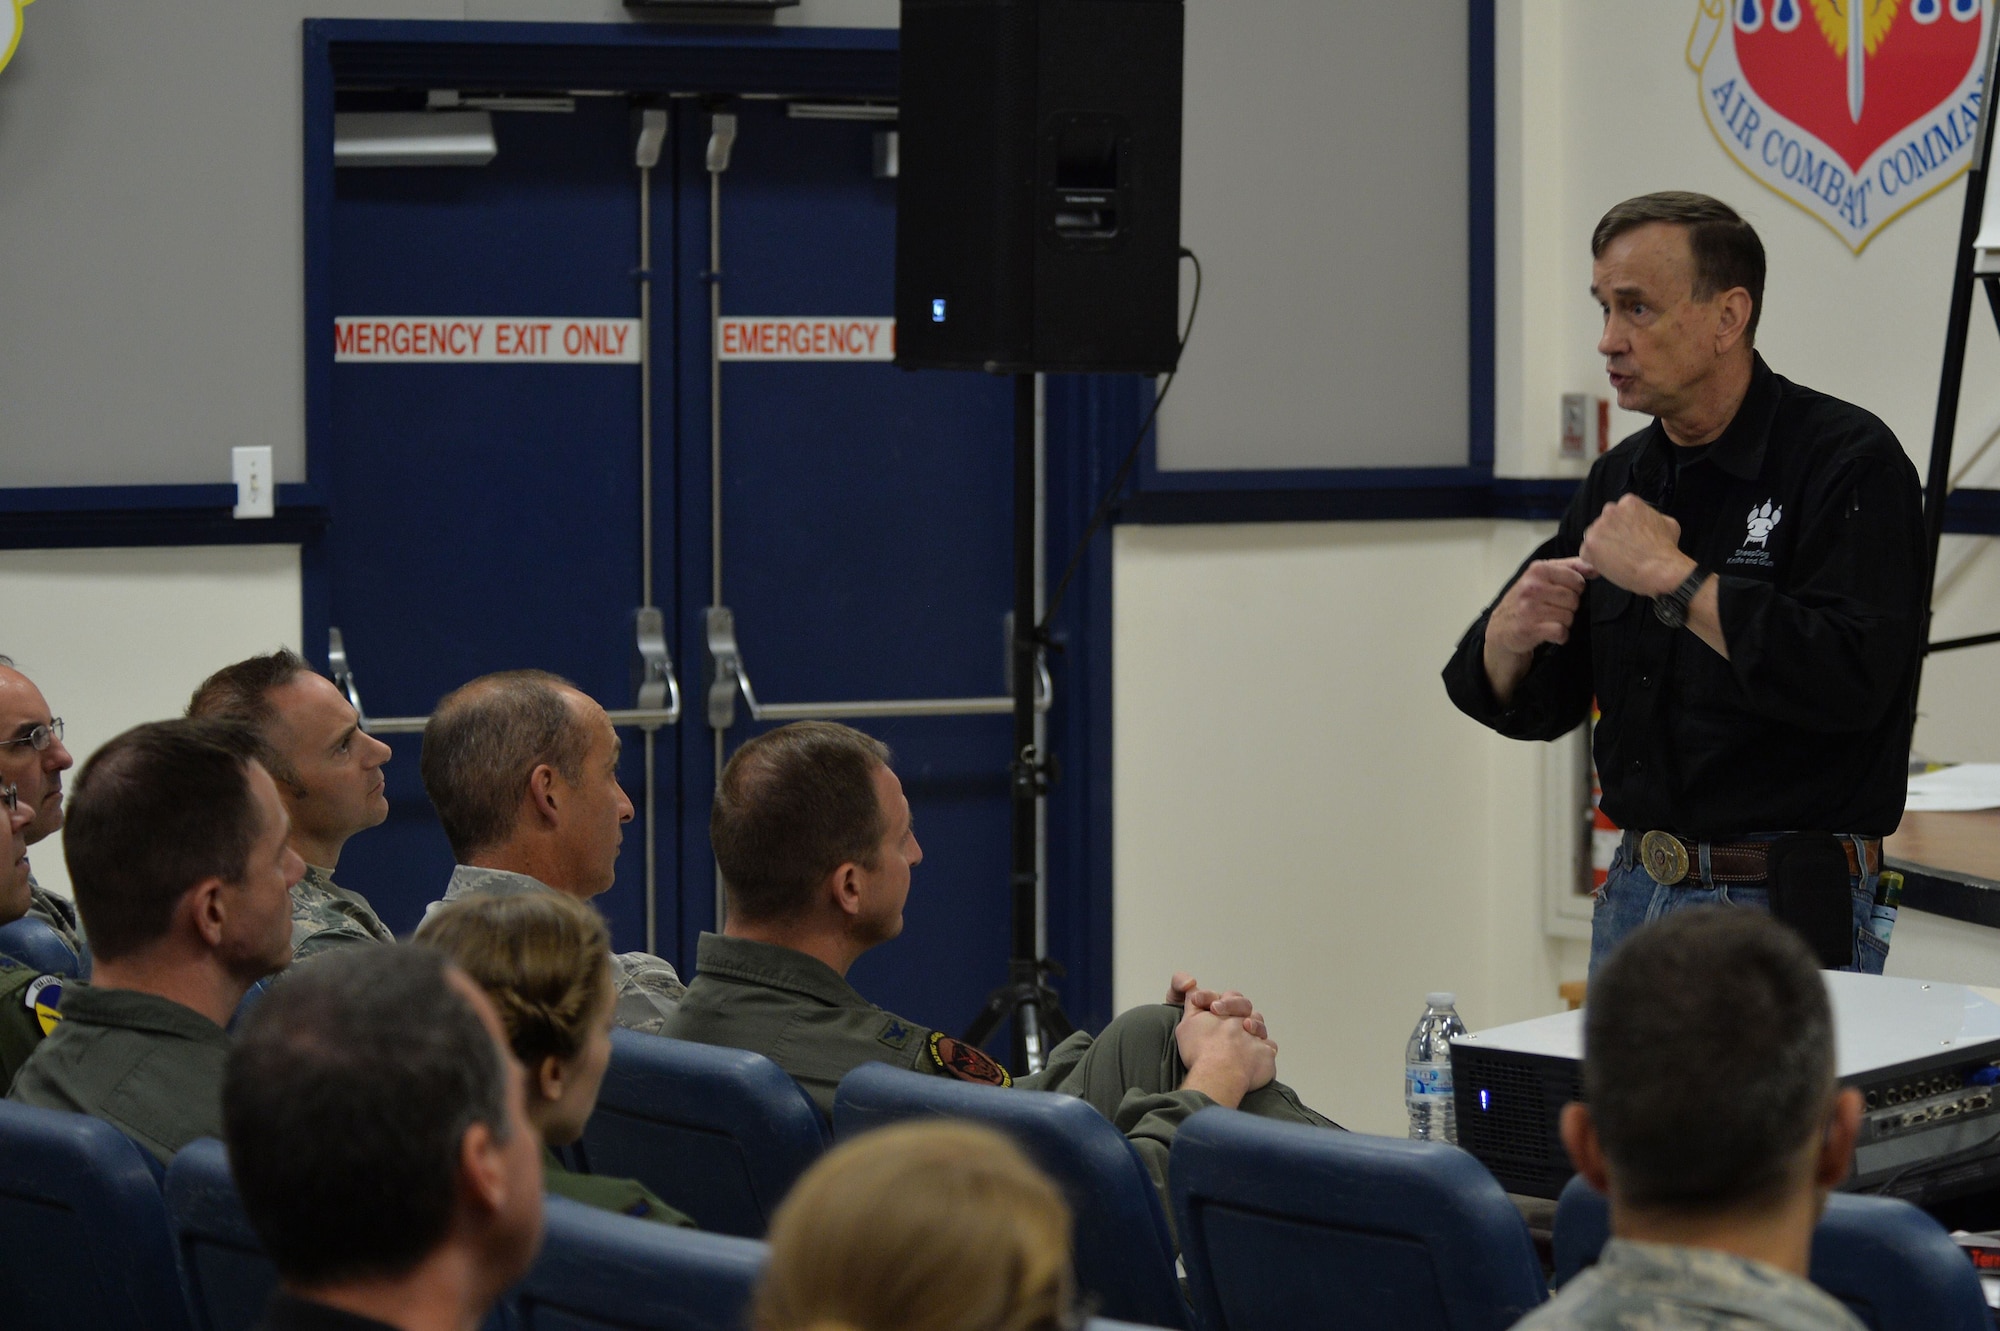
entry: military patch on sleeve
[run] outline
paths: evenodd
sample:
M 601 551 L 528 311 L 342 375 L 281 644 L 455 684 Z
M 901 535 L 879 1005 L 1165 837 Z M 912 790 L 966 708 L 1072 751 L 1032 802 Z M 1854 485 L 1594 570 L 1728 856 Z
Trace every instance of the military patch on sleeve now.
M 24 1005 L 35 1014 L 44 1035 L 51 1033 L 60 1020 L 59 1008 L 62 994 L 62 976 L 46 973 L 33 981 L 24 989 Z
M 906 1047 L 913 1033 L 910 1027 L 898 1019 L 890 1017 L 878 1037 L 879 1042 L 890 1048 L 900 1050 Z
M 929 1054 L 941 1071 L 960 1080 L 1001 1087 L 1012 1087 L 1013 1079 L 1004 1067 L 981 1049 L 933 1031 L 929 1039 Z

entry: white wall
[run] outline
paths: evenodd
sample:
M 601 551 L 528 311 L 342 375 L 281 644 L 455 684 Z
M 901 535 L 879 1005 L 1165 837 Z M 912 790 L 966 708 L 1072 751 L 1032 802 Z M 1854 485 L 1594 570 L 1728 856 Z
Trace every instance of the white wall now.
M 1281 1071 L 1312 1103 L 1347 1125 L 1374 1131 L 1401 1130 L 1401 1049 L 1430 989 L 1455 989 L 1468 1022 L 1486 1026 L 1554 1010 L 1564 951 L 1541 930 L 1540 746 L 1508 744 L 1466 721 L 1446 701 L 1437 673 L 1466 622 L 1519 557 L 1524 527 L 1457 522 L 1121 528 L 1116 532 L 1115 697 L 1116 998 L 1120 1006 L 1156 998 L 1175 967 L 1247 992 L 1264 1007 L 1282 1047 Z
M 298 546 L 241 546 L 0 552 L 0 650 L 41 688 L 53 712 L 66 722 L 66 745 L 80 764 L 105 741 L 139 722 L 180 715 L 195 687 L 217 667 L 253 654 L 301 644 Z M 68 895 L 60 832 L 33 847 L 30 860 L 39 883 Z

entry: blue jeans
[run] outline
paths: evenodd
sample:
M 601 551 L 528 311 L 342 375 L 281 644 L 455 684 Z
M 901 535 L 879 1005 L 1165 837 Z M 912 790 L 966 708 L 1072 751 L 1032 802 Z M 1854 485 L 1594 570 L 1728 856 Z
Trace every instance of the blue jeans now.
M 1692 866 L 1685 882 L 1671 886 L 1658 883 L 1622 844 L 1614 854 L 1605 885 L 1594 900 L 1589 970 L 1592 976 L 1618 943 L 1639 926 L 1671 912 L 1697 906 L 1730 905 L 1769 911 L 1769 891 L 1761 884 L 1720 884 L 1701 876 L 1699 865 Z M 1850 877 L 1856 939 L 1854 964 L 1840 969 L 1881 975 L 1890 946 L 1870 930 L 1876 878 L 1864 865 L 1861 872 Z

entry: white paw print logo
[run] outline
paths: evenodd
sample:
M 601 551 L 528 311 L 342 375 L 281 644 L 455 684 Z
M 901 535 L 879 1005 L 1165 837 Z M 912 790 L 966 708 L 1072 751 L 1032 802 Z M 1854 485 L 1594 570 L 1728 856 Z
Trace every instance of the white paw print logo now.
M 1782 508 L 1774 506 L 1768 499 L 1762 505 L 1752 508 L 1749 513 L 1746 543 L 1764 547 L 1772 531 L 1782 518 Z

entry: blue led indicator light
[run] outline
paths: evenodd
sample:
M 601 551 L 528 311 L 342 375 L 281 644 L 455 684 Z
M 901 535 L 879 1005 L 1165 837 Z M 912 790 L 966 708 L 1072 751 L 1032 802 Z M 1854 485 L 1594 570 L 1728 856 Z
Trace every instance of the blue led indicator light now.
M 1482 1112 L 1490 1110 L 1490 1090 L 1482 1088 L 1479 1092 L 1479 1101 Z
M 934 298 L 931 304 L 931 318 L 934 323 L 943 323 L 946 319 L 946 300 L 942 298 Z

